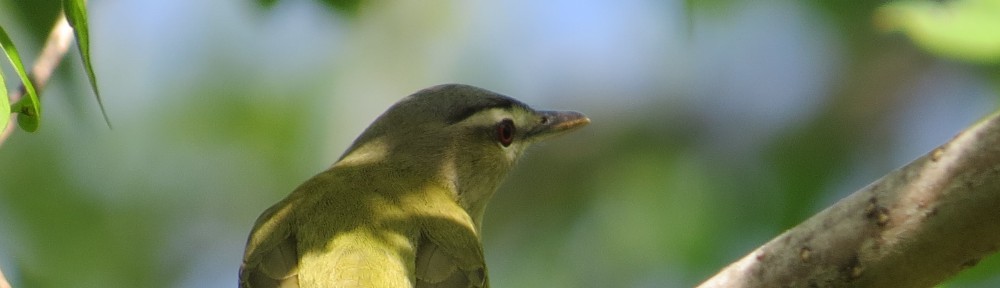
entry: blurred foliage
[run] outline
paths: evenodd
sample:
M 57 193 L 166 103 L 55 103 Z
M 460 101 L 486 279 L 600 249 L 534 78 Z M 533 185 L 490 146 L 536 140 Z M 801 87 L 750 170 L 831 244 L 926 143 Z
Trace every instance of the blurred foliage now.
M 41 44 L 45 41 L 46 37 L 62 7 L 62 0 L 33 0 L 31 1 L 8 1 L 4 7 L 5 10 L 10 9 L 4 15 L 14 17 L 26 27 L 27 34 L 31 37 L 28 41 L 33 41 L 34 47 L 41 47 Z
M 790 228 L 816 212 L 816 204 L 823 195 L 820 191 L 836 179 L 843 176 L 838 173 L 851 167 L 854 155 L 869 153 L 886 153 L 892 148 L 887 146 L 890 142 L 885 137 L 890 133 L 889 120 L 895 115 L 886 113 L 906 100 L 898 98 L 892 92 L 903 88 L 926 64 L 926 59 L 922 59 L 907 47 L 885 40 L 874 42 L 865 55 L 854 59 L 847 65 L 856 65 L 856 71 L 865 71 L 844 77 L 842 86 L 834 88 L 832 92 L 838 94 L 814 118 L 789 131 L 789 134 L 776 138 L 767 154 L 774 165 L 786 193 L 785 197 L 791 201 L 782 220 L 784 227 Z
M 881 7 L 874 16 L 876 24 L 882 29 L 889 31 L 903 31 L 920 47 L 940 56 L 984 64 L 1000 64 L 1000 4 L 1000 0 L 960 0 L 943 2 L 905 0 L 892 2 Z
M 0 128 L 7 127 L 10 117 L 11 109 L 9 101 L 6 97 L 0 97 Z M 8 94 L 5 83 L 2 73 L 0 73 L 0 95 L 6 95 Z
M 327 167 L 357 134 L 391 102 L 417 89 L 443 82 L 465 82 L 514 96 L 536 107 L 578 109 L 593 118 L 591 126 L 531 150 L 496 195 L 485 217 L 484 241 L 494 287 L 690 287 L 790 227 L 936 145 L 996 107 L 996 92 L 981 92 L 982 87 L 1000 84 L 979 66 L 940 60 L 907 40 L 880 33 L 881 2 L 626 1 L 603 7 L 601 2 L 450 2 L 272 1 L 91 1 L 92 53 L 108 109 L 116 117 L 115 129 L 108 132 L 95 115 L 74 115 L 65 95 L 86 92 L 89 84 L 71 77 L 57 79 L 46 98 L 46 130 L 13 138 L 0 149 L 0 267 L 17 287 L 232 287 L 247 234 L 256 216 L 312 175 Z M 49 2 L 2 0 L 0 19 L 18 19 L 12 36 L 47 33 L 51 18 L 30 11 Z M 962 287 L 990 287 L 1000 282 L 1000 260 L 992 256 L 947 284 Z M 790 99 L 768 98 L 799 86 L 787 70 L 816 74 L 822 84 L 794 96 L 804 107 L 789 105 Z M 789 53 L 831 59 L 807 70 L 795 70 L 801 59 Z M 260 5 L 267 6 L 266 17 L 250 17 Z
M 324 4 L 333 10 L 347 16 L 352 16 L 357 15 L 360 8 L 363 4 L 363 0 L 315 0 Z M 257 3 L 262 7 L 266 8 L 270 8 L 282 1 L 280 0 L 257 0 Z

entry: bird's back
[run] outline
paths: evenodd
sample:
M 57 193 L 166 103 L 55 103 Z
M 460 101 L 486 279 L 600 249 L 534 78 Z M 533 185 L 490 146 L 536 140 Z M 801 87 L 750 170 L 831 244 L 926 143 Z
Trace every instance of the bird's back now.
M 369 179 L 373 175 L 384 175 L 359 167 L 335 167 L 305 182 L 285 199 L 267 210 L 258 220 L 250 237 L 240 274 L 241 287 L 483 287 L 486 275 L 480 242 L 470 217 L 450 197 L 451 193 L 440 186 L 429 183 L 415 184 L 408 180 Z

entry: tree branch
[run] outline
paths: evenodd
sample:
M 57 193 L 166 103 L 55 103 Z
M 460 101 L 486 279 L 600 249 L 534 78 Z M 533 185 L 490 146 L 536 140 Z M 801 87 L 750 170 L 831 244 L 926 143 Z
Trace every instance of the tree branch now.
M 736 262 L 731 264 L 698 287 L 930 287 L 977 263 L 981 259 L 997 251 L 1000 240 L 1000 113 L 995 113 L 959 134 L 948 143 L 865 187 L 770 241 Z
M 55 24 L 44 45 L 41 53 L 31 71 L 29 76 L 37 91 L 41 91 L 49 81 L 54 70 L 60 64 L 68 50 L 74 38 L 73 30 L 68 23 L 64 13 L 60 13 Z M 16 113 L 12 113 L 10 122 L 0 134 L 0 146 L 4 143 L 16 129 L 17 125 L 17 120 Z M 16 103 L 25 93 L 25 88 L 23 84 L 18 89 L 12 90 L 10 97 L 10 103 Z
M 10 284 L 9 283 L 4 276 L 4 275 L 1 270 L 0 273 L 0 288 L 11 288 Z

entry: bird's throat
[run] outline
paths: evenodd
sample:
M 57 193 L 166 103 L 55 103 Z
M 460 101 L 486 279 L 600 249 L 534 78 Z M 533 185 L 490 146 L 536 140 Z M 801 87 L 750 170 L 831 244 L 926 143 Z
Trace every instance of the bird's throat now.
M 452 193 L 456 202 L 468 213 L 476 226 L 477 230 L 481 227 L 482 219 L 488 203 L 494 194 L 505 175 L 506 171 L 499 173 L 492 171 L 476 171 L 472 169 L 463 169 L 459 161 L 449 161 L 443 166 L 439 174 L 445 185 Z

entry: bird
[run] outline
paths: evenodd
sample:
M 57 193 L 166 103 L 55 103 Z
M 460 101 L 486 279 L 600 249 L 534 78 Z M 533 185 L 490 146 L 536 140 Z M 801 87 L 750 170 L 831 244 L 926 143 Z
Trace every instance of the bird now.
M 420 90 L 402 99 L 374 120 L 332 166 L 304 182 L 285 198 L 264 211 L 257 219 L 249 236 L 239 274 L 239 287 L 490 287 L 480 234 L 483 216 L 488 203 L 505 177 L 528 147 L 537 142 L 578 129 L 590 123 L 590 119 L 580 112 L 535 110 L 513 98 L 470 85 L 444 84 Z

